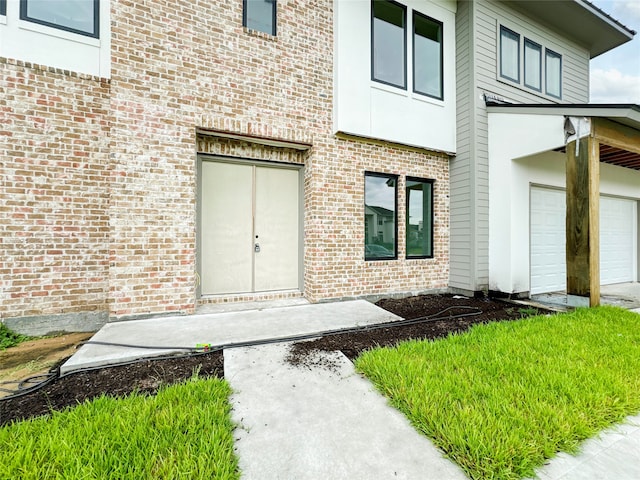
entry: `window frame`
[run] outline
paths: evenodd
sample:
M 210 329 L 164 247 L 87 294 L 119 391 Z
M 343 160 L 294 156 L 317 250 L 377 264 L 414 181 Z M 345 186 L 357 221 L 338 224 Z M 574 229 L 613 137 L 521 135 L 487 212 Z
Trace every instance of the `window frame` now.
M 523 67 L 524 71 L 523 78 L 523 85 L 526 87 L 538 92 L 542 92 L 542 76 L 543 72 L 542 67 L 542 63 L 543 49 L 541 45 L 525 37 L 523 44 Z M 536 87 L 527 83 L 527 46 L 536 48 L 539 53 L 538 72 L 538 79 L 539 87 Z
M 272 32 L 266 32 L 262 30 L 253 29 L 247 25 L 248 16 L 247 12 L 248 0 L 243 0 L 243 16 L 242 23 L 243 27 L 253 31 L 257 31 L 273 36 L 277 36 L 277 0 L 265 0 L 269 3 L 273 3 L 272 20 Z
M 412 77 L 413 83 L 412 88 L 414 93 L 436 99 L 440 100 L 444 100 L 444 23 L 415 10 L 412 10 Z M 440 79 L 440 96 L 436 96 L 416 89 L 416 36 L 415 21 L 416 17 L 420 17 L 424 20 L 437 24 L 439 28 L 440 63 L 439 67 Z
M 370 43 L 371 80 L 380 83 L 404 90 L 407 90 L 407 78 L 408 80 L 407 70 L 407 6 L 399 3 L 393 0 L 371 0 L 371 2 Z M 403 85 L 399 85 L 383 80 L 375 78 L 375 53 L 374 49 L 375 41 L 375 33 L 374 22 L 376 18 L 374 6 L 376 2 L 381 3 L 388 3 L 401 8 L 403 13 L 403 81 Z
M 398 197 L 399 175 L 368 171 L 364 171 L 364 216 L 365 225 L 362 227 L 365 229 L 364 236 L 364 261 L 381 261 L 398 260 Z M 395 180 L 394 193 L 394 225 L 393 229 L 394 241 L 394 247 L 393 256 L 385 257 L 373 257 L 367 256 L 366 247 L 367 243 L 366 232 L 366 209 L 367 205 L 366 200 L 366 191 L 367 177 L 374 177 Z M 373 226 L 378 227 L 378 224 Z
M 434 196 L 434 190 L 435 180 L 417 177 L 407 176 L 405 180 L 405 201 L 406 205 L 405 212 L 406 220 L 405 243 L 405 255 L 406 259 L 430 259 L 434 258 L 434 223 L 435 219 Z M 410 189 L 408 185 L 409 182 L 417 182 L 430 185 L 430 198 L 429 233 L 429 239 L 430 253 L 426 255 L 409 255 L 409 229 L 410 207 L 410 197 L 409 193 Z M 424 220 L 424 211 L 422 219 Z
M 521 35 L 508 28 L 503 25 L 500 25 L 499 36 L 500 34 L 499 51 L 500 52 L 499 59 L 499 69 L 500 77 L 516 83 L 520 85 L 520 73 L 521 53 L 520 49 L 521 41 L 520 43 Z M 513 78 L 503 73 L 503 32 L 517 37 L 517 78 Z
M 563 68 L 562 55 L 548 48 L 545 48 L 545 94 L 551 97 L 558 99 L 562 99 L 562 72 Z M 559 61 L 558 95 L 549 92 L 549 84 L 548 63 L 547 61 L 550 56 L 558 59 Z
M 91 38 L 100 39 L 100 0 L 93 0 L 93 27 L 94 31 L 93 33 L 67 26 L 53 23 L 48 21 L 28 16 L 28 4 L 29 0 L 20 0 L 20 9 L 19 16 L 20 20 L 45 26 L 59 30 L 76 34 Z

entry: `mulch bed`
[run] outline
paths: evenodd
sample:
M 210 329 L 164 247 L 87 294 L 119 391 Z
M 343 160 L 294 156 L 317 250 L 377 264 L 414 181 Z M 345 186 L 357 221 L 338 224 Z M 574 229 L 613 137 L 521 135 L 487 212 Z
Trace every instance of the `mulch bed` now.
M 135 391 L 150 395 L 155 394 L 160 386 L 171 384 L 190 378 L 196 370 L 203 377 L 214 376 L 223 378 L 223 352 L 213 352 L 207 354 L 147 361 L 75 373 L 59 378 L 39 389 L 27 394 L 0 400 L 0 425 L 47 414 L 52 410 L 60 410 L 103 395 L 123 396 Z M 406 319 L 431 317 L 430 321 L 412 325 L 380 328 L 361 332 L 328 336 L 315 340 L 293 344 L 288 360 L 294 365 L 304 365 L 311 354 L 320 351 L 341 351 L 352 360 L 364 350 L 379 346 L 388 346 L 407 339 L 434 339 L 465 330 L 474 324 L 492 321 L 520 319 L 523 315 L 523 307 L 495 299 L 471 298 L 449 295 L 424 295 L 399 299 L 383 299 L 376 304 Z

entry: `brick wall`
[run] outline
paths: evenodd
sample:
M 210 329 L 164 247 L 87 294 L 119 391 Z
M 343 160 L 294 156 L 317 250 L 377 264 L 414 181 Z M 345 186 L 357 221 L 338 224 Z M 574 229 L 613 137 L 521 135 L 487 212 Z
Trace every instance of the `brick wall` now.
M 110 83 L 79 75 L 32 68 L 5 61 L 1 66 L 3 76 L 14 79 L 1 100 L 4 135 L 12 135 L 11 149 L 2 152 L 12 160 L 3 169 L 3 181 L 13 189 L 2 193 L 2 207 L 11 220 L 2 241 L 10 259 L 3 261 L 5 296 L 2 307 L 7 316 L 44 314 L 89 309 L 108 310 L 112 319 L 173 312 L 192 313 L 198 304 L 196 266 L 197 152 L 304 164 L 304 294 L 312 301 L 345 297 L 446 288 L 448 277 L 448 157 L 401 146 L 337 137 L 332 130 L 333 80 L 333 1 L 279 0 L 277 38 L 242 28 L 242 1 L 213 2 L 209 0 L 171 1 L 111 1 L 112 72 Z M 399 260 L 364 262 L 364 171 L 398 174 Z M 435 259 L 404 260 L 404 176 L 435 178 Z M 210 129 L 312 144 L 306 152 L 210 138 L 200 133 Z M 296 295 L 291 293 L 227 297 L 223 301 Z M 36 245 L 25 249 L 31 238 Z
M 108 165 L 109 137 L 108 107 L 109 83 L 96 78 L 0 58 L 0 180 L 0 210 L 2 217 L 0 224 L 0 318 L 29 317 L 36 323 L 39 317 L 65 315 L 68 321 L 75 314 L 106 316 L 107 309 L 108 197 L 109 170 Z

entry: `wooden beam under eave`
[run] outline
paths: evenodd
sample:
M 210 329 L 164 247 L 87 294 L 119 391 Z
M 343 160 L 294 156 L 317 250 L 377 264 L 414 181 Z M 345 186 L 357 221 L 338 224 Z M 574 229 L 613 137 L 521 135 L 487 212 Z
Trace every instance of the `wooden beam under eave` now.
M 635 129 L 603 118 L 591 118 L 592 126 L 592 136 L 600 143 L 635 153 L 640 155 L 640 130 Z
M 598 306 L 600 301 L 599 242 L 599 142 L 590 135 L 567 144 L 566 181 L 566 249 L 567 295 L 589 297 L 589 306 Z

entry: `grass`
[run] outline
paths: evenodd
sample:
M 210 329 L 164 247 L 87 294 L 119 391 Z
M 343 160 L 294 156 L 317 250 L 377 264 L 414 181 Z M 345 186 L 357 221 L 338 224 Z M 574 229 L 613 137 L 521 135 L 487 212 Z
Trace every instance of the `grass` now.
M 607 427 L 640 410 L 640 315 L 613 307 L 599 307 L 548 317 L 540 316 L 512 322 L 501 322 L 477 326 L 467 332 L 436 341 L 414 341 L 402 343 L 395 348 L 384 348 L 365 352 L 355 364 L 398 409 L 406 415 L 417 429 L 425 434 L 473 478 L 513 479 L 533 475 L 534 470 L 560 451 L 576 453 L 581 442 Z
M 5 350 L 8 348 L 15 346 L 29 338 L 27 336 L 13 332 L 3 324 L 0 322 L 0 351 Z
M 189 381 L 161 389 L 155 397 L 135 394 L 122 398 L 101 397 L 63 412 L 54 412 L 49 416 L 16 423 L 0 428 L 0 478 L 43 479 L 78 479 L 82 478 L 119 479 L 133 478 L 138 479 L 239 479 L 237 460 L 233 451 L 232 424 L 230 420 L 228 397 L 231 389 L 223 379 L 199 379 L 195 377 Z

